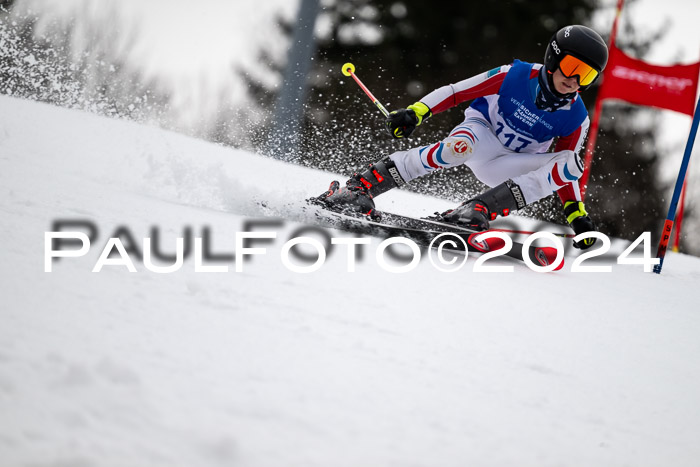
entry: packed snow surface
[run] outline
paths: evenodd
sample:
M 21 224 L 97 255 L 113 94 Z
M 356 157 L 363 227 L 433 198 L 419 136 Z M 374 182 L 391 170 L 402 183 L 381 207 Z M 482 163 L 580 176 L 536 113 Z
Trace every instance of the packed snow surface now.
M 321 192 L 335 176 L 144 126 L 4 97 L 0 101 L 0 464 L 4 466 L 464 466 L 696 466 L 700 457 L 700 259 L 669 252 L 661 275 L 644 272 L 642 266 L 608 263 L 612 273 L 572 273 L 576 252 L 568 250 L 563 271 L 542 274 L 505 257 L 484 264 L 512 267 L 513 272 L 474 272 L 475 254 L 458 273 L 439 272 L 425 256 L 410 273 L 391 273 L 374 258 L 382 239 L 372 239 L 350 273 L 348 247 L 337 245 L 315 273 L 294 272 L 282 260 L 286 240 L 304 235 L 326 241 L 320 232 L 308 229 L 302 199 Z M 208 257 L 199 266 L 192 251 L 174 273 L 151 272 L 145 264 L 143 239 L 159 237 L 158 250 L 173 256 L 177 237 L 207 238 Z M 58 220 L 92 236 L 85 256 L 50 260 L 51 272 L 45 272 L 46 233 L 54 230 Z M 447 201 L 394 190 L 376 201 L 380 209 L 420 215 L 450 207 Z M 251 246 L 265 250 L 242 263 L 234 260 L 239 232 L 273 232 L 275 238 L 253 240 Z M 124 256 L 100 257 L 111 237 L 120 237 L 136 272 L 130 272 Z M 350 239 L 352 234 L 328 230 L 328 236 Z M 166 267 L 175 262 L 154 258 L 155 266 Z M 311 264 L 289 255 L 296 266 Z

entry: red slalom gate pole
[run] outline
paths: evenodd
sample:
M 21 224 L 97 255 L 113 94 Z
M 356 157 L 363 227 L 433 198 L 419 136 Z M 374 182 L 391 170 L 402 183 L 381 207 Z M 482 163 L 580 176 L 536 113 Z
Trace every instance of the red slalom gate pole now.
M 355 74 L 355 66 L 351 63 L 344 63 L 342 70 L 343 75 L 352 77 L 358 85 L 365 93 L 375 105 L 382 113 L 385 117 L 389 118 L 389 113 L 381 103 L 376 98 L 362 82 Z
M 599 96 L 596 101 L 587 142 L 584 153 L 584 171 L 579 183 L 581 199 L 585 200 L 586 191 L 592 163 L 595 150 L 595 146 L 599 129 L 599 121 L 602 110 L 603 102 Z M 608 46 L 614 45 L 616 38 L 618 26 L 624 4 L 624 0 L 618 0 L 616 8 L 615 18 L 612 27 L 610 36 L 608 42 Z M 600 88 L 602 89 L 604 85 L 604 81 Z

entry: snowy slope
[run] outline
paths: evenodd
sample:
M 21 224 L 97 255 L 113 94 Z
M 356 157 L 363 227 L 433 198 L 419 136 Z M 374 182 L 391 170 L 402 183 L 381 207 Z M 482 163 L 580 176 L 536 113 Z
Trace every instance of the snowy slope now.
M 276 214 L 303 220 L 298 201 L 325 188 L 334 175 L 301 168 L 147 127 L 2 97 L 0 108 L 0 465 L 73 466 L 237 465 L 252 466 L 585 466 L 695 466 L 700 458 L 700 315 L 699 311 L 700 259 L 669 252 L 661 276 L 642 272 L 639 266 L 613 266 L 613 273 L 536 273 L 516 262 L 498 259 L 489 264 L 514 266 L 513 273 L 474 273 L 473 259 L 458 273 L 440 273 L 426 260 L 408 274 L 391 274 L 378 266 L 373 255 L 380 241 L 373 239 L 355 273 L 348 272 L 345 252 L 336 249 L 317 273 L 300 274 L 283 267 L 279 257 L 283 243 L 305 224 L 286 221 L 272 228 L 279 237 L 266 244 L 267 254 L 254 257 L 237 273 L 233 261 L 208 264 L 228 267 L 228 272 L 197 273 L 191 255 L 179 271 L 169 274 L 150 273 L 139 260 L 134 274 L 122 266 L 105 266 L 100 273 L 91 272 L 109 236 L 120 227 L 139 243 L 157 227 L 164 252 L 173 253 L 175 241 L 189 226 L 198 238 L 209 228 L 215 254 L 234 253 L 236 235 L 252 220 Z M 59 220 L 88 220 L 100 230 L 87 256 L 54 261 L 52 273 L 44 273 L 44 234 Z M 379 199 L 380 208 L 417 215 L 448 207 L 448 202 L 395 191 Z

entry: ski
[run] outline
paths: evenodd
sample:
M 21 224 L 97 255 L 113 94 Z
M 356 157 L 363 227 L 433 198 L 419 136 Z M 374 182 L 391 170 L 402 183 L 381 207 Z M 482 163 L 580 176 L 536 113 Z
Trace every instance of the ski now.
M 310 203 L 319 209 L 314 213 L 317 222 L 322 226 L 350 232 L 385 238 L 400 236 L 410 239 L 419 245 L 428 247 L 439 236 L 443 234 L 449 234 L 462 238 L 465 242 L 469 251 L 481 253 L 493 252 L 502 249 L 506 243 L 500 238 L 492 237 L 477 241 L 478 236 L 491 231 L 478 231 L 428 218 L 417 218 L 384 211 L 380 212 L 376 211 L 373 217 L 350 212 L 340 212 L 331 209 L 311 198 Z M 527 254 L 532 263 L 542 266 L 549 266 L 555 262 L 557 254 L 557 249 L 552 247 L 539 247 L 531 245 L 525 250 L 522 243 L 513 241 L 513 245 L 504 255 L 520 261 L 525 261 L 523 254 Z M 563 260 L 555 270 L 563 268 Z M 450 248 L 449 244 L 445 244 L 445 248 Z

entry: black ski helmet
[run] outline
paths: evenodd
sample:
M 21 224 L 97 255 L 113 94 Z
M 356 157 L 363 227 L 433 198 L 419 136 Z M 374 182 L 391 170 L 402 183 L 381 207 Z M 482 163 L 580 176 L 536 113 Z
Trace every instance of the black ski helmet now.
M 545 54 L 544 61 L 544 65 L 547 71 L 551 73 L 555 72 L 559 66 L 561 60 L 567 55 L 571 55 L 583 61 L 598 71 L 598 77 L 602 72 L 607 64 L 608 56 L 608 49 L 606 43 L 597 32 L 585 26 L 577 25 L 571 25 L 563 28 L 556 32 L 549 41 Z M 586 86 L 581 86 L 581 90 L 588 88 L 592 83 Z

